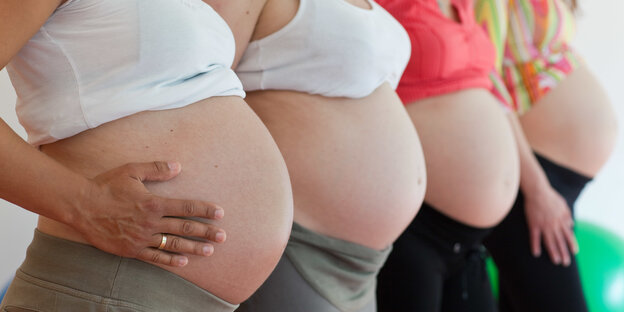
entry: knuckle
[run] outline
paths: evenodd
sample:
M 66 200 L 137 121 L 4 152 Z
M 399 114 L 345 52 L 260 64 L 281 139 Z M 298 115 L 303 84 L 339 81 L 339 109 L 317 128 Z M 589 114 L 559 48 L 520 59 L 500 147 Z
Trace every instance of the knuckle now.
M 182 226 L 182 233 L 185 234 L 189 234 L 193 232 L 193 228 L 194 228 L 192 223 L 188 221 L 185 221 Z
M 136 258 L 140 260 L 148 261 L 149 260 L 149 256 L 146 254 L 146 250 L 143 250 L 136 254 L 135 257 Z
M 195 205 L 196 204 L 192 201 L 184 201 L 182 205 L 183 210 L 186 215 L 193 215 L 196 208 Z
M 214 239 L 215 235 L 216 237 L 215 229 L 211 226 L 209 225 L 206 230 L 204 236 L 207 238 L 215 240 Z
M 169 257 L 168 261 L 167 262 L 168 265 L 172 266 L 176 266 L 176 257 Z
M 125 170 L 125 171 L 134 172 L 137 170 L 137 164 L 133 163 L 126 163 L 128 164 L 124 164 L 121 168 Z
M 168 171 L 168 167 L 166 163 L 159 161 L 155 161 L 152 163 L 155 172 L 164 172 Z
M 130 246 L 123 246 L 120 251 L 120 255 L 123 257 L 127 257 L 131 258 L 133 257 L 137 257 L 141 255 L 141 252 L 137 252 L 137 249 Z
M 181 238 L 175 237 L 173 239 L 172 237 L 169 248 L 171 250 L 177 251 L 180 250 L 182 246 L 182 243 L 180 239 Z
M 132 253 L 136 253 L 135 254 L 142 251 L 147 247 L 149 247 L 150 241 L 147 239 L 143 240 L 139 240 L 137 239 L 133 244 L 129 244 L 127 247 L 128 252 Z
M 143 200 L 142 207 L 146 210 L 151 212 L 155 212 L 160 211 L 161 207 L 161 201 L 154 197 L 152 197 L 148 199 L 144 201 Z
M 197 244 L 194 249 L 196 254 L 199 255 L 203 254 L 203 246 L 199 244 Z
M 214 217 L 214 213 L 215 209 L 209 206 L 206 206 L 204 210 L 204 217 L 208 218 L 212 218 Z
M 152 236 L 153 234 L 151 230 L 156 228 L 160 225 L 159 224 L 156 219 L 152 218 L 147 218 L 142 222 L 138 225 L 142 225 L 144 229 L 143 237 L 146 242 L 150 242 L 152 240 Z
M 156 263 L 160 263 L 160 262 L 162 255 L 162 254 L 158 252 L 155 252 L 151 255 L 150 260 L 150 261 Z

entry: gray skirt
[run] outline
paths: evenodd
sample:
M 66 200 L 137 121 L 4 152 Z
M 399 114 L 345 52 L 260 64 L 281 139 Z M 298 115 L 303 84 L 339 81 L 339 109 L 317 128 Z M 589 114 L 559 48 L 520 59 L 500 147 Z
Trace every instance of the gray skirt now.
M 325 236 L 311 231 L 295 223 L 285 253 L 274 271 L 269 278 L 251 298 L 241 304 L 237 312 L 376 312 L 375 292 L 377 275 L 392 248 L 389 247 L 380 251 L 350 242 Z
M 138 260 L 119 257 L 99 250 L 91 246 L 65 240 L 36 231 L 34 238 L 28 249 L 25 261 L 18 270 L 0 306 L 0 311 L 4 312 L 33 311 L 37 312 L 68 311 L 128 312 L 135 311 L 169 311 L 192 312 L 199 311 L 230 312 L 235 310 L 237 306 L 227 302 L 172 273 L 150 264 Z

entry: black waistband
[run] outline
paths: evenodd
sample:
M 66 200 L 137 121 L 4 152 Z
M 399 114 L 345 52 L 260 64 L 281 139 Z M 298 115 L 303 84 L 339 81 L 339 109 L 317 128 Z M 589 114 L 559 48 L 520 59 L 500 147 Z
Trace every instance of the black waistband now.
M 424 235 L 439 242 L 443 242 L 444 245 L 449 245 L 449 248 L 455 248 L 454 244 L 459 243 L 465 246 L 476 246 L 480 245 L 482 241 L 490 232 L 492 228 L 479 228 L 470 226 L 457 221 L 443 214 L 425 202 L 422 206 L 418 214 L 409 226 L 407 230 L 420 235 Z
M 586 184 L 590 182 L 592 178 L 583 175 L 568 168 L 562 166 L 538 154 L 535 154 L 536 157 L 543 169 L 552 187 L 564 197 L 568 203 L 569 206 L 573 206 L 574 203 L 583 189 L 585 188 Z

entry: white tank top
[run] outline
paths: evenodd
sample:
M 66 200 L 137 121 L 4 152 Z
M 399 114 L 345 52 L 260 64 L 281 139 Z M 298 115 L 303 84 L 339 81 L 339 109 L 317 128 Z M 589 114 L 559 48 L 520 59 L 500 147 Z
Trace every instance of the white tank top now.
M 28 133 L 28 141 L 36 146 L 72 136 L 90 128 L 142 111 L 178 108 L 214 96 L 244 96 L 241 83 L 230 68 L 234 58 L 235 46 L 233 34 L 223 19 L 208 5 L 201 0 L 69 0 L 55 11 L 45 24 L 9 63 L 7 69 L 18 96 L 16 110 L 21 123 Z
M 343 0 L 299 0 L 299 7 L 295 16 L 285 27 L 266 37 L 250 43 L 236 70 L 246 91 L 263 90 L 291 90 L 332 97 L 342 97 L 359 98 L 367 96 L 386 81 L 395 89 L 408 61 L 411 51 L 409 36 L 401 25 L 387 12 L 372 0 L 368 0 L 372 7 L 370 10 L 357 7 Z

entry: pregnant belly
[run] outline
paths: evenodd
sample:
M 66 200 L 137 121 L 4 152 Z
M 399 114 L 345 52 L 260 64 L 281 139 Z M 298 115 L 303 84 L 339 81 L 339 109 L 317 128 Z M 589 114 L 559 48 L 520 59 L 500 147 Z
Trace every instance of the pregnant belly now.
M 486 90 L 467 90 L 418 101 L 407 106 L 408 111 L 421 136 L 425 157 L 427 161 L 428 185 L 425 200 L 439 211 L 456 220 L 475 227 L 489 227 L 495 225 L 507 214 L 516 195 L 519 183 L 519 162 L 516 145 L 511 126 L 498 102 Z
M 287 241 L 292 220 L 292 194 L 286 167 L 277 147 L 262 123 L 242 99 L 234 97 L 208 99 L 180 109 L 141 113 L 111 122 L 68 139 L 45 146 L 41 150 L 72 169 L 91 177 L 107 170 L 129 162 L 139 162 L 159 160 L 176 160 L 182 164 L 183 169 L 180 175 L 168 182 L 147 184 L 148 189 L 158 195 L 175 198 L 195 199 L 215 202 L 225 209 L 225 217 L 218 225 L 227 231 L 228 239 L 224 244 L 216 245 L 214 254 L 207 258 L 191 256 L 188 265 L 182 268 L 163 267 L 230 302 L 237 303 L 247 298 L 257 289 L 270 273 L 279 259 Z M 42 231 L 76 241 L 84 241 L 78 233 L 54 221 L 42 218 L 39 226 Z
M 530 143 L 534 150 L 553 161 L 587 176 L 592 177 L 600 170 L 611 154 L 615 145 L 617 133 L 617 124 L 616 115 L 605 92 L 586 66 L 581 66 L 545 96 L 537 102 L 531 110 L 520 118 L 523 128 Z
M 270 130 L 284 156 L 291 178 L 295 203 L 295 221 L 303 226 L 320 233 L 377 249 L 385 248 L 395 240 L 414 217 L 422 202 L 426 181 L 423 156 L 417 134 L 398 97 L 388 85 L 383 85 L 368 97 L 360 99 L 329 98 L 292 92 L 263 91 L 249 94 L 248 101 Z

